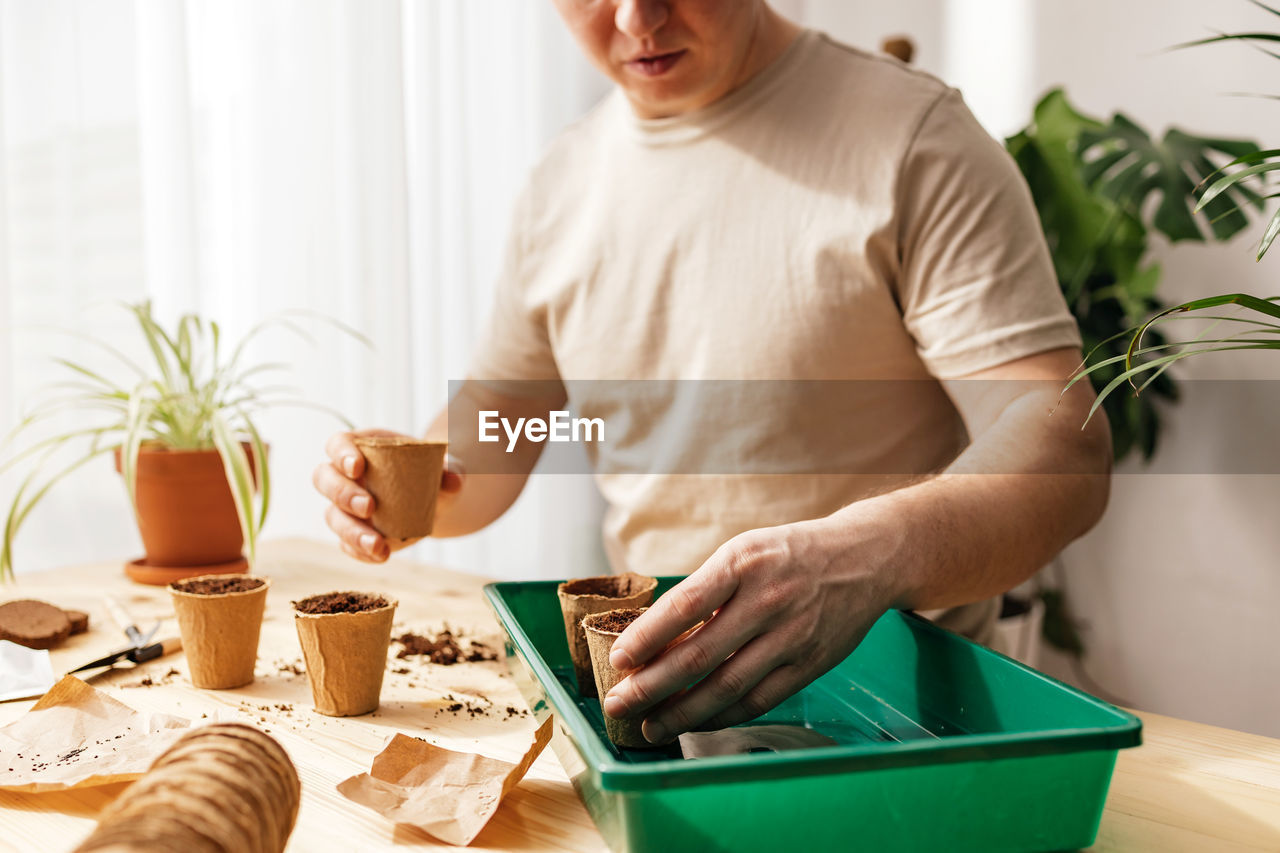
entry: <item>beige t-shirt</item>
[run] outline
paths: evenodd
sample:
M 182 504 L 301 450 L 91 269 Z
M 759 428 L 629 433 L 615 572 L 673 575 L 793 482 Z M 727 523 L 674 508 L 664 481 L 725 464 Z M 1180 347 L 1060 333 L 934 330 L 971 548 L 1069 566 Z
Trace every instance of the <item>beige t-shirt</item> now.
M 745 530 L 813 518 L 942 468 L 968 443 L 959 415 L 936 379 L 956 377 L 1081 340 L 1061 295 L 1029 193 L 1011 158 L 976 122 L 957 93 L 935 77 L 807 31 L 768 69 L 724 99 L 696 113 L 659 120 L 639 120 L 618 91 L 556 139 L 520 198 L 490 327 L 475 357 L 471 376 L 484 380 L 564 380 L 572 408 L 585 415 L 618 411 L 609 383 L 578 383 L 573 380 L 727 380 L 657 384 L 623 418 L 595 459 L 598 483 L 608 503 L 603 535 L 614 569 L 654 574 L 691 573 L 724 541 Z M 994 604 L 986 602 L 947 621 L 980 638 L 994 620 Z M 836 394 L 773 394 L 789 383 L 746 383 L 739 380 L 828 381 Z M 629 448 L 660 445 L 663 463 L 649 470 L 627 466 Z M 715 405 L 687 406 L 690 389 L 705 389 Z

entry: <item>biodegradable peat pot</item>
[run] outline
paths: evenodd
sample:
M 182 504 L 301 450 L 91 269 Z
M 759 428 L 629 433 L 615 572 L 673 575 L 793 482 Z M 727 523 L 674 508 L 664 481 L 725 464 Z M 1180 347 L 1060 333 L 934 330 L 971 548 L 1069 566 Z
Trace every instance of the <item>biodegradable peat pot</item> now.
M 244 574 L 222 575 L 201 576 L 174 582 L 169 587 L 193 686 L 205 689 L 226 689 L 244 686 L 253 681 L 260 631 L 269 583 L 268 579 Z
M 147 557 L 126 564 L 126 573 L 137 582 L 163 585 L 179 579 L 216 572 L 241 571 L 247 566 L 242 557 L 243 535 L 222 461 L 216 450 L 176 450 L 150 443 L 139 449 L 135 494 L 136 516 Z M 256 483 L 257 471 L 250 445 L 244 447 Z M 118 448 L 115 453 L 116 470 L 123 471 Z
M 605 611 L 589 615 L 581 621 L 589 647 L 594 676 L 594 682 L 598 695 L 602 697 L 628 673 L 618 671 L 608 663 L 608 659 L 616 639 L 646 608 L 630 608 Z M 603 718 L 608 737 L 615 745 L 628 748 L 655 748 L 666 744 L 653 744 L 646 740 L 642 732 L 641 719 L 616 719 L 604 713 Z
M 623 608 L 643 608 L 652 603 L 657 584 L 657 579 L 633 573 L 627 573 L 620 575 L 582 578 L 561 583 L 557 590 L 564 621 L 567 638 L 581 696 L 591 697 L 596 695 L 588 646 L 581 624 L 584 617 L 594 613 Z
M 378 707 L 396 601 L 376 593 L 344 592 L 325 593 L 294 602 L 295 621 L 316 710 L 328 716 L 355 716 L 371 712 Z
M 366 460 L 363 484 L 373 497 L 374 508 L 371 520 L 373 527 L 389 541 L 400 541 L 425 537 L 432 532 L 436 505 L 448 442 L 412 439 L 404 437 L 376 437 L 358 436 L 353 440 Z

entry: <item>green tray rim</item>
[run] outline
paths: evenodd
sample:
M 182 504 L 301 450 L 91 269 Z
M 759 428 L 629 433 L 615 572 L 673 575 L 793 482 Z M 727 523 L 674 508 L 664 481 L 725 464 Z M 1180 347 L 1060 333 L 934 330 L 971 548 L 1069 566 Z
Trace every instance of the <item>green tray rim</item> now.
M 492 582 L 484 586 L 485 598 L 513 645 L 539 682 L 583 761 L 600 777 L 600 785 L 607 790 L 627 791 L 731 783 L 805 775 L 832 774 L 972 761 L 986 761 L 1094 751 L 1112 751 L 1141 745 L 1142 720 L 1135 715 L 995 651 L 958 636 L 909 611 L 889 611 L 883 618 L 894 615 L 914 623 L 916 629 L 946 636 L 950 641 L 967 643 L 1017 669 L 1023 676 L 1042 681 L 1114 717 L 1115 724 L 1082 728 L 1050 729 L 1012 734 L 962 734 L 934 740 L 825 747 L 819 750 L 798 750 L 776 753 L 709 757 L 691 761 L 675 759 L 634 765 L 620 761 L 602 741 L 536 648 L 502 595 L 505 589 L 544 587 L 553 593 L 562 580 Z M 682 580 L 680 576 L 658 577 L 659 582 Z

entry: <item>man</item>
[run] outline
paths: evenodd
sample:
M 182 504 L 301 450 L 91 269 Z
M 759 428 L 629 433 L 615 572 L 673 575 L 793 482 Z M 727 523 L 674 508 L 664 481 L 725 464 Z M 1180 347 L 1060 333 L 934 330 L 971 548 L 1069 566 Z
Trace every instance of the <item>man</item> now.
M 1062 301 L 1028 193 L 1010 159 L 978 126 L 957 94 L 930 76 L 802 30 L 757 0 L 555 0 L 561 15 L 592 61 L 617 84 L 617 91 L 555 142 L 520 200 L 490 330 L 450 415 L 471 424 L 481 410 L 500 410 L 505 418 L 545 416 L 568 400 L 578 410 L 608 407 L 584 380 L 714 380 L 761 388 L 760 380 L 830 381 L 838 396 L 800 409 L 727 393 L 714 412 L 725 430 L 662 428 L 685 424 L 675 391 L 625 413 L 623 445 L 659 434 L 679 464 L 719 453 L 744 460 L 743 472 L 707 467 L 682 477 L 680 465 L 638 474 L 617 468 L 608 448 L 600 451 L 597 480 L 609 504 L 604 537 L 615 570 L 691 573 L 621 635 L 610 662 L 632 673 L 603 699 L 606 714 L 644 717 L 645 736 L 656 742 L 689 729 L 729 726 L 761 715 L 845 657 L 887 608 L 938 610 L 941 622 L 981 640 L 995 620 L 995 597 L 1021 582 L 1100 517 L 1108 496 L 1110 432 L 1100 414 L 1084 424 L 1093 397 L 1084 382 L 1060 392 L 1081 359 L 1078 332 Z M 473 471 L 511 471 L 464 480 L 457 466 L 445 476 L 435 535 L 471 533 L 498 517 L 518 494 L 543 445 L 524 443 L 505 459 L 501 445 L 456 441 L 450 449 Z M 357 483 L 364 462 L 345 433 L 331 439 L 314 481 L 333 502 L 326 516 L 348 554 L 383 561 L 390 548 L 368 524 L 370 499 Z M 697 633 L 664 652 L 672 640 L 705 619 Z M 812 465 L 792 466 L 797 447 Z M 768 465 L 780 446 L 784 466 Z

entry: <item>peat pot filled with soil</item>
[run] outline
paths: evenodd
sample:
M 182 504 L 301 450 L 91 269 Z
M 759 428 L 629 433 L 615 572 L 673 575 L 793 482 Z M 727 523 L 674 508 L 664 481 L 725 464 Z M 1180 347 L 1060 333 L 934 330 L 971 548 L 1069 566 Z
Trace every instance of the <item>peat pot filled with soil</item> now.
M 604 695 L 628 674 L 618 671 L 609 664 L 609 657 L 616 639 L 647 608 L 611 610 L 586 616 L 582 622 L 590 652 L 595 684 L 599 697 Z M 653 744 L 646 740 L 641 729 L 642 719 L 616 719 L 605 714 L 603 717 L 608 737 L 615 745 L 628 748 L 653 748 L 666 744 Z
M 378 707 L 393 619 L 397 601 L 376 593 L 337 591 L 312 596 L 293 603 L 295 620 L 316 710 L 328 716 L 354 716 L 371 712 Z
M 583 618 L 594 613 L 618 609 L 647 607 L 652 603 L 657 584 L 657 579 L 633 573 L 619 575 L 591 577 L 572 580 L 559 584 L 557 591 L 580 694 L 585 697 L 596 696 L 596 688 L 592 673 L 591 657 L 582 625 Z
M 200 576 L 173 582 L 169 589 L 183 644 L 193 686 L 206 689 L 227 689 L 247 685 L 253 681 L 260 631 L 269 583 L 266 578 L 244 574 Z

